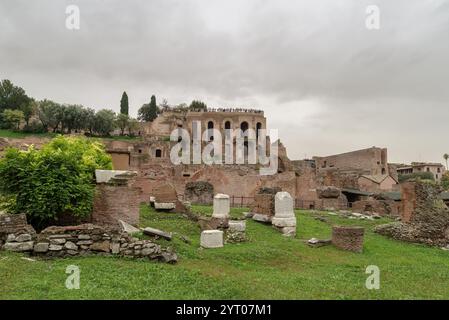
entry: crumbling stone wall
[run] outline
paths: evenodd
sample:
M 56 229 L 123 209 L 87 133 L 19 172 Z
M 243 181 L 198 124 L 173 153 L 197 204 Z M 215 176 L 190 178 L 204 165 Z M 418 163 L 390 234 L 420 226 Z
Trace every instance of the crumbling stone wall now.
M 82 256 L 95 254 L 108 255 L 118 255 L 127 257 L 146 258 L 153 260 L 159 260 L 164 262 L 173 263 L 177 261 L 177 255 L 171 250 L 155 243 L 150 240 L 140 240 L 136 238 L 132 238 L 128 233 L 122 231 L 117 227 L 107 227 L 90 224 L 84 224 L 75 226 L 52 226 L 45 229 L 39 234 L 22 233 L 22 231 L 8 234 L 4 244 L 0 247 L 5 250 L 20 252 L 27 252 L 34 256 L 47 257 L 57 257 Z M 11 229 L 0 229 L 0 233 Z
M 26 214 L 16 214 L 12 215 L 4 214 L 0 214 L 0 244 L 6 240 L 8 235 L 11 234 L 21 235 L 22 234 L 29 234 L 33 235 L 36 233 L 32 226 L 27 224 Z
M 332 186 L 322 186 L 316 188 L 316 192 L 318 200 L 315 207 L 317 209 L 331 209 L 335 210 L 342 209 L 347 209 L 348 205 L 348 201 L 345 195 L 341 191 L 338 187 Z
M 421 182 L 407 182 L 402 185 L 402 206 L 400 214 L 401 221 L 376 227 L 375 232 L 400 240 L 412 242 L 423 243 L 431 245 L 443 246 L 449 244 L 449 209 L 439 197 L 441 190 L 440 186 L 429 183 Z
M 372 199 L 361 200 L 357 201 L 352 204 L 352 210 L 363 213 L 376 213 L 382 216 L 386 216 L 397 217 L 399 214 L 399 204 L 392 200 L 384 200 L 376 199 L 370 198 Z
M 210 204 L 213 202 L 214 192 L 214 188 L 212 184 L 208 182 L 204 181 L 196 181 L 192 182 L 188 182 L 185 187 L 184 200 L 189 201 L 192 203 L 201 204 Z
M 254 201 L 252 207 L 251 205 L 250 211 L 255 214 L 260 214 L 270 216 L 274 216 L 275 212 L 275 197 L 276 193 L 281 191 L 281 189 L 276 187 L 272 188 L 268 187 L 263 187 L 259 189 L 259 191 L 254 197 Z

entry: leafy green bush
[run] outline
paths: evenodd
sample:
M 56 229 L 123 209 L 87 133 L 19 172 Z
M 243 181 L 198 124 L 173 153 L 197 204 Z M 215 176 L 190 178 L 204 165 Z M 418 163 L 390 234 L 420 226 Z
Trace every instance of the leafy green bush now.
M 112 169 L 111 157 L 105 152 L 104 147 L 100 142 L 82 138 L 57 136 L 40 150 L 35 150 L 32 145 L 27 151 L 22 151 L 15 148 L 9 148 L 6 152 L 4 158 L 0 160 L 0 192 L 6 201 L 4 208 L 11 213 L 26 213 L 31 223 L 39 228 L 48 223 L 56 220 L 63 215 L 71 215 L 78 218 L 86 217 L 91 213 L 94 193 L 94 175 L 95 169 Z

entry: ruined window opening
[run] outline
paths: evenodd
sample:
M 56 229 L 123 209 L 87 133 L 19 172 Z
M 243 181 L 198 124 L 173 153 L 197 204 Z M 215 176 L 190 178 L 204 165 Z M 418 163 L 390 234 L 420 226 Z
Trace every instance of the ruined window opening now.
M 430 168 L 428 166 L 426 169 L 427 172 L 430 172 Z
M 386 169 L 384 168 L 382 168 L 382 175 L 386 174 Z
M 259 121 L 256 125 L 256 137 L 258 140 L 259 136 L 259 130 L 263 129 L 262 128 L 262 125 Z
M 322 168 L 326 168 L 327 166 L 327 161 L 324 161 L 322 167 Z
M 213 121 L 209 121 L 207 125 L 208 129 L 208 130 L 212 130 L 214 129 L 214 125 Z M 212 131 L 209 131 L 209 141 L 213 141 L 214 139 Z
M 190 173 L 185 173 L 184 172 L 183 177 L 190 177 L 191 176 Z
M 156 149 L 155 154 L 156 158 L 158 158 L 162 157 L 162 153 L 161 149 Z
M 231 129 L 231 125 L 230 121 L 226 121 L 225 124 L 225 129 Z
M 241 123 L 240 127 L 243 132 L 246 132 L 247 131 L 249 127 L 248 122 L 245 121 Z
M 138 149 L 138 153 L 142 153 L 142 149 Z

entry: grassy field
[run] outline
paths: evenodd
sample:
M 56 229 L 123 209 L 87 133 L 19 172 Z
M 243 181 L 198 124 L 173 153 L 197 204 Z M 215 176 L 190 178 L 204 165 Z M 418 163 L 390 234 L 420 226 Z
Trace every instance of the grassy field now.
M 32 136 L 46 138 L 52 138 L 56 136 L 58 134 L 49 132 L 47 133 L 28 133 L 17 131 L 2 129 L 0 129 L 0 137 L 7 138 L 14 138 L 21 139 Z M 108 140 L 129 141 L 140 141 L 143 139 L 142 138 L 138 136 L 134 137 L 124 136 L 112 136 L 110 137 L 101 137 L 100 139 Z
M 2 129 L 0 129 L 0 137 L 7 138 L 16 138 L 21 139 L 26 137 L 33 136 L 45 138 L 51 138 L 55 136 L 57 134 L 49 133 L 38 133 L 40 134 L 34 133 L 27 133 L 10 130 Z
M 141 216 L 141 225 L 176 232 L 173 242 L 157 240 L 163 244 L 175 247 L 179 256 L 178 265 L 170 265 L 142 260 L 132 260 L 115 257 L 95 257 L 75 258 L 47 261 L 27 261 L 19 254 L 0 252 L 0 299 L 7 299 L 433 299 L 447 299 L 449 295 L 449 253 L 440 249 L 403 243 L 385 238 L 371 232 L 374 226 L 388 220 L 351 220 L 320 213 L 297 211 L 297 239 L 284 238 L 271 227 L 251 221 L 247 221 L 247 235 L 250 241 L 240 244 L 229 244 L 219 249 L 200 249 L 199 244 L 200 231 L 196 224 L 177 214 L 171 213 L 158 213 L 142 205 Z M 360 254 L 341 251 L 331 246 L 311 248 L 302 241 L 312 237 L 329 238 L 332 224 L 350 225 L 354 224 L 366 227 L 364 252 Z M 78 291 L 65 289 L 65 270 L 68 265 L 78 265 L 81 271 L 81 287 Z M 367 276 L 364 271 L 368 265 L 377 265 L 381 272 L 381 290 L 366 290 L 365 283 Z M 212 208 L 195 206 L 194 211 L 209 215 Z M 240 216 L 244 209 L 232 209 L 232 216 Z M 190 237 L 191 245 L 181 241 L 180 235 Z M 316 219 L 317 214 L 326 218 L 325 222 Z

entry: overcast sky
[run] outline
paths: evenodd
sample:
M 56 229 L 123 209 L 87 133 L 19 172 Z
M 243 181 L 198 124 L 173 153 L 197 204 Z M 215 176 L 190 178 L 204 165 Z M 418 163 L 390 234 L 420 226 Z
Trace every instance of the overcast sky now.
M 165 97 L 171 105 L 198 99 L 205 101 L 211 107 L 246 107 L 264 109 L 269 128 L 276 128 L 292 159 L 339 153 L 373 146 L 388 147 L 390 162 L 430 161 L 443 162 L 442 154 L 449 151 L 449 0 L 343 0 L 218 0 L 87 0 L 83 1 L 25 0 L 0 0 L 0 79 L 8 78 L 26 90 L 27 94 L 38 99 L 48 98 L 63 103 L 77 103 L 97 109 L 110 108 L 119 112 L 119 102 L 124 89 L 129 95 L 131 116 L 155 94 L 160 102 Z M 81 15 L 80 30 L 67 30 L 65 7 L 70 4 L 78 5 Z M 367 6 L 375 4 L 380 8 L 380 30 L 368 30 L 365 25 Z

